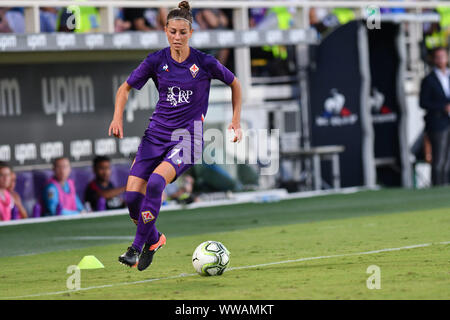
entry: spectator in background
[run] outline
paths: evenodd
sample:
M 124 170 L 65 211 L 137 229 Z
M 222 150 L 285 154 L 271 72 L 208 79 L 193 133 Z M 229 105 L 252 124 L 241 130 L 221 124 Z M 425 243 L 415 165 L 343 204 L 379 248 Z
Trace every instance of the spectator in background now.
M 116 188 L 110 180 L 111 176 L 111 159 L 105 156 L 97 156 L 93 162 L 93 168 L 96 178 L 89 183 L 85 191 L 85 201 L 89 203 L 93 211 L 116 209 L 125 208 L 125 204 L 120 195 L 125 192 L 125 186 Z M 104 208 L 99 207 L 99 199 L 105 199 Z
M 94 32 L 98 32 L 100 27 L 100 15 L 98 9 L 95 7 L 90 7 L 81 6 L 77 7 L 80 10 L 77 12 L 68 8 L 63 8 L 59 11 L 56 24 L 56 30 L 60 32 L 72 32 L 81 33 Z M 76 20 L 79 15 L 79 21 Z
M 50 180 L 45 188 L 43 195 L 43 201 L 45 213 L 47 215 L 71 215 L 78 214 L 84 210 L 84 208 L 76 193 L 75 184 L 69 177 L 71 172 L 71 166 L 68 158 L 64 157 L 60 157 L 53 161 L 53 165 L 54 177 Z
M 167 185 L 163 193 L 163 202 L 173 200 L 177 201 L 178 203 L 187 204 L 197 201 L 193 194 L 194 181 L 193 177 L 188 174 L 185 174 L 178 179 L 174 182 Z
M 0 33 L 8 33 L 12 32 L 10 27 L 9 26 L 8 21 L 6 17 L 6 13 L 8 10 L 8 8 L 2 7 L 0 7 Z
M 443 48 L 436 48 L 432 53 L 432 59 L 435 68 L 422 80 L 420 94 L 420 107 L 426 110 L 425 121 L 425 130 L 431 144 L 432 160 L 432 185 L 444 185 L 449 183 L 450 161 L 450 71 L 448 68 L 448 56 L 447 49 Z
M 325 20 L 328 15 L 329 14 L 327 9 L 325 8 L 311 8 L 309 12 L 309 16 L 310 26 L 315 29 L 319 34 L 323 35 L 327 31 L 330 26 L 325 24 L 326 20 Z M 337 19 L 334 21 L 336 21 L 335 25 L 337 25 Z
M 24 9 L 19 7 L 8 8 L 2 7 L 0 9 L 0 32 L 7 33 L 25 33 L 25 24 Z
M 257 28 L 260 23 L 265 19 L 267 9 L 265 8 L 250 8 L 249 11 L 249 24 L 250 28 Z
M 130 30 L 137 31 L 163 30 L 166 24 L 166 19 L 168 12 L 166 8 L 162 8 L 158 9 L 154 8 L 150 8 L 146 9 L 142 8 L 123 8 L 123 20 L 131 24 Z
M 440 15 L 440 19 L 439 23 L 424 23 L 423 27 L 424 29 L 424 43 L 426 51 L 431 51 L 435 48 L 444 47 L 448 47 L 448 39 L 450 35 L 450 7 L 440 6 L 435 10 L 423 11 L 426 12 L 432 13 L 430 12 L 436 13 L 436 12 Z
M 41 32 L 47 32 L 47 33 L 56 31 L 56 26 L 58 15 L 58 9 L 51 7 L 41 7 L 40 10 L 40 26 Z
M 201 30 L 222 30 L 229 29 L 230 25 L 228 18 L 222 10 L 218 9 L 199 9 L 193 11 L 193 15 L 196 22 Z M 230 49 L 224 48 L 217 51 L 211 50 L 207 53 L 214 55 L 221 64 L 226 65 L 230 54 Z
M 120 8 L 115 8 L 115 22 L 114 24 L 115 28 L 115 32 L 123 32 L 128 30 L 131 28 L 131 24 L 130 21 L 125 21 L 124 18 L 124 12 L 123 14 L 124 9 Z
M 11 179 L 9 187 L 7 188 L 14 202 L 14 204 L 18 211 L 19 215 L 20 218 L 23 219 L 28 218 L 28 214 L 25 208 L 22 203 L 20 196 L 15 190 L 17 177 L 14 171 L 11 170 Z
M 11 170 L 9 166 L 4 162 L 0 162 L 0 221 L 7 221 L 11 220 L 12 212 L 14 205 L 14 200 L 9 191 L 7 190 L 10 185 L 11 181 Z

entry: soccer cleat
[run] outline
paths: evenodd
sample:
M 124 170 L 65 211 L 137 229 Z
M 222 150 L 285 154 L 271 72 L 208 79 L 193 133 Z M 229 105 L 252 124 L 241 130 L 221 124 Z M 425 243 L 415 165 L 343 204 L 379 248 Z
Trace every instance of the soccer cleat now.
M 138 264 L 139 258 L 139 253 L 134 247 L 130 246 L 131 247 L 128 247 L 127 251 L 118 258 L 119 262 L 130 267 L 134 267 Z
M 137 269 L 141 271 L 145 270 L 152 262 L 154 253 L 160 248 L 166 244 L 166 238 L 164 234 L 159 233 L 159 239 L 157 243 L 151 245 L 146 243 L 139 258 Z

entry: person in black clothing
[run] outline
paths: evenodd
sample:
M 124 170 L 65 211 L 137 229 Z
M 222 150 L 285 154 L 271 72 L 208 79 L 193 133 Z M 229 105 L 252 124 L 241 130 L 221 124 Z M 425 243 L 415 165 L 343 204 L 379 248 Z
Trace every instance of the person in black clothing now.
M 93 211 L 105 209 L 109 210 L 114 209 L 124 208 L 125 204 L 120 196 L 125 190 L 125 186 L 117 188 L 114 186 L 110 180 L 111 174 L 111 162 L 109 158 L 105 156 L 97 156 L 93 162 L 93 168 L 96 177 L 88 185 L 85 191 L 85 201 L 89 203 Z M 100 198 L 104 198 L 106 202 L 106 208 L 98 208 Z
M 156 9 L 152 8 L 145 9 L 143 8 L 124 8 L 123 11 L 123 20 L 131 23 L 131 27 L 130 30 L 135 31 L 163 30 L 166 23 L 167 9 L 163 8 Z
M 434 69 L 422 80 L 420 94 L 420 107 L 426 110 L 425 121 L 425 131 L 431 143 L 432 153 L 432 185 L 444 185 L 449 183 L 450 160 L 450 71 L 447 66 L 448 64 L 448 54 L 446 48 L 438 48 L 432 51 L 432 61 L 434 65 Z

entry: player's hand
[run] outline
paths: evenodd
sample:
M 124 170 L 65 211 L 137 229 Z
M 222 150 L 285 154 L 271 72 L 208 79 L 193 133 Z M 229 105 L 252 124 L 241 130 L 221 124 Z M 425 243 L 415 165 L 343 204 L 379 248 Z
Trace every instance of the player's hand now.
M 234 121 L 228 126 L 228 130 L 233 130 L 235 135 L 232 141 L 233 142 L 240 142 L 242 139 L 242 130 L 239 122 L 234 122 Z
M 118 138 L 121 139 L 123 138 L 123 120 L 119 120 L 113 119 L 110 125 L 108 132 L 109 136 L 113 135 Z

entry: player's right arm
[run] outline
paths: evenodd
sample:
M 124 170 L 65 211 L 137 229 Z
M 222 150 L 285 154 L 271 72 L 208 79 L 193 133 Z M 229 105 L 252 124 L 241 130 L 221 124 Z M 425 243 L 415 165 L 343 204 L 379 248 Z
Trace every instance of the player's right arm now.
M 123 139 L 123 115 L 126 105 L 128 99 L 129 93 L 132 88 L 126 81 L 117 89 L 116 97 L 114 115 L 108 131 L 109 136 L 113 135 L 118 138 Z

